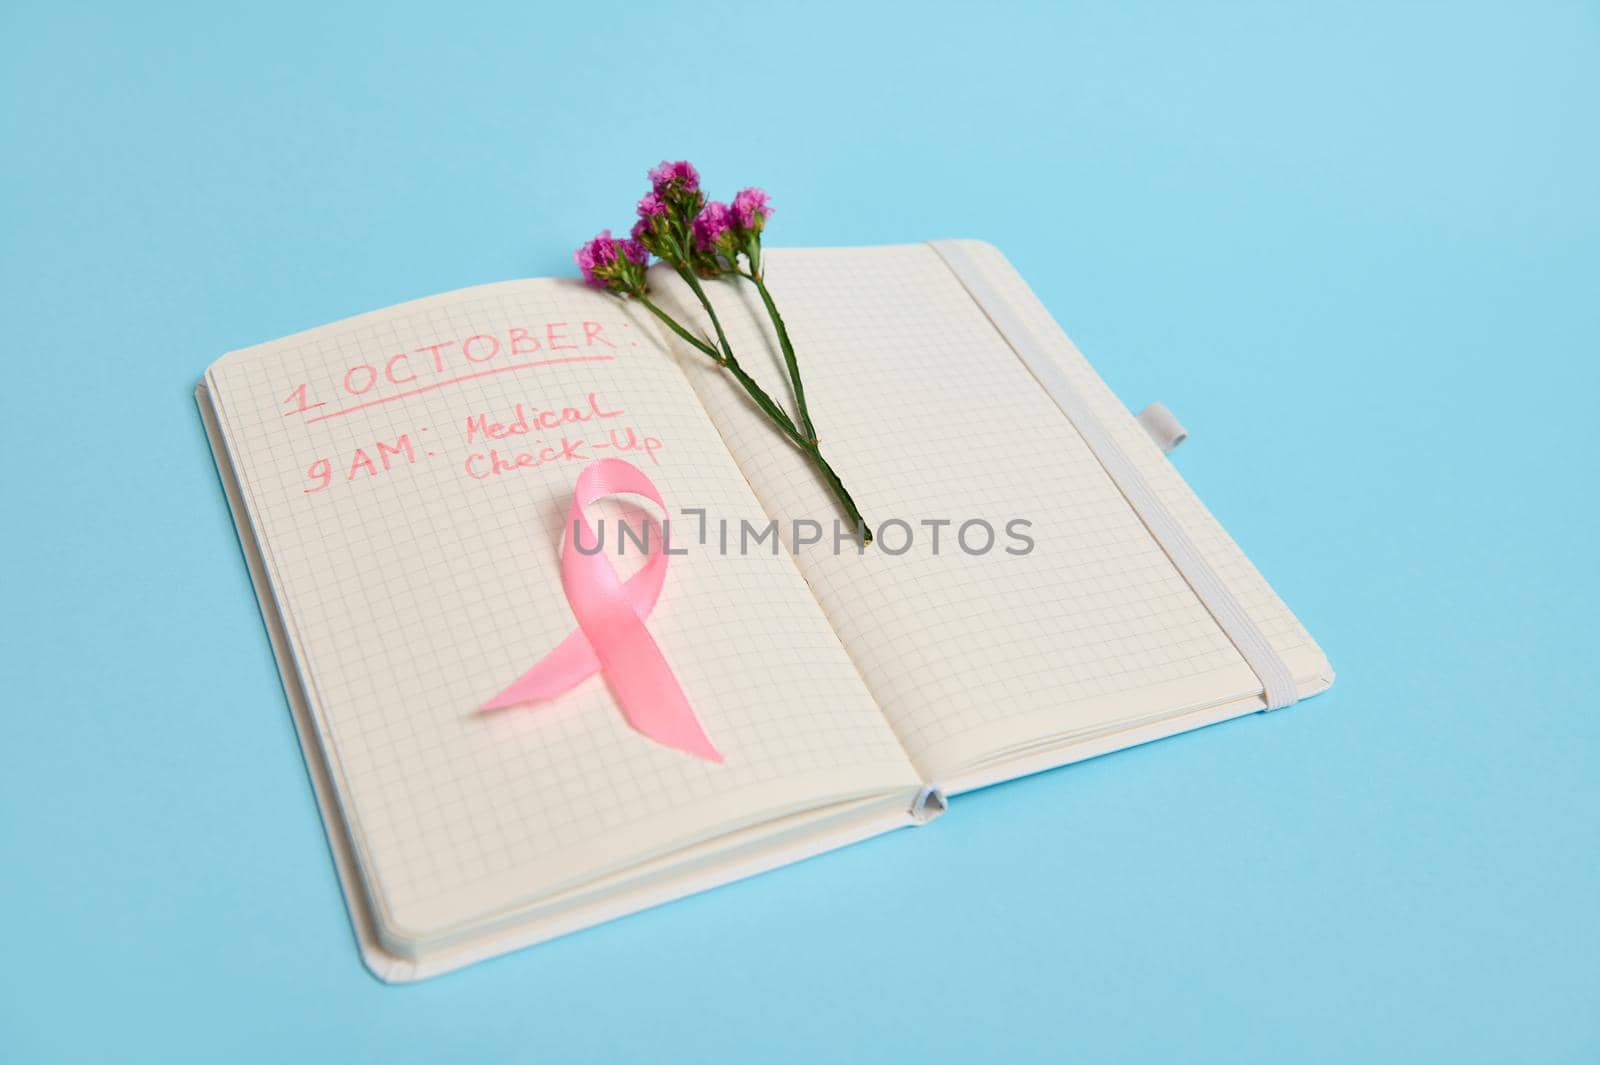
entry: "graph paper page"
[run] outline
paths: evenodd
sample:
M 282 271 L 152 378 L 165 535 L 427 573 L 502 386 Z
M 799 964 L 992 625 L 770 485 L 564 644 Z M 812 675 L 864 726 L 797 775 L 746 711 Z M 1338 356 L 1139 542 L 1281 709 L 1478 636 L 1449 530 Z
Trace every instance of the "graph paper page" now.
M 831 538 L 797 552 L 801 570 L 925 777 L 940 781 L 1007 750 L 1243 697 L 1261 686 L 1072 426 L 931 247 L 778 250 L 767 253 L 766 277 L 797 349 L 808 401 L 824 449 L 879 538 L 865 553 L 833 552 Z M 973 243 L 996 285 L 1027 314 L 1171 508 L 1299 676 L 1314 677 L 1326 663 L 1298 624 L 1078 353 L 998 251 Z M 830 523 L 839 512 L 819 479 L 708 360 L 679 351 L 694 385 L 763 504 L 792 534 L 795 517 Z M 774 335 L 752 285 L 723 279 L 708 286 L 736 351 L 752 373 L 790 404 Z M 681 313 L 701 319 L 677 279 L 663 278 L 661 296 Z
M 592 678 L 555 702 L 483 715 L 474 712 L 575 628 L 559 577 L 558 550 L 572 485 L 588 460 L 622 456 L 647 472 L 672 510 L 698 507 L 762 524 L 765 515 L 679 370 L 632 307 L 572 281 L 527 281 L 485 286 L 399 306 L 223 357 L 206 380 L 370 896 L 385 927 L 398 938 L 427 939 L 737 827 L 815 806 L 919 785 L 912 766 L 790 558 L 783 554 L 722 555 L 676 523 L 664 594 L 646 622 L 726 764 L 716 765 L 655 744 L 629 729 L 601 678 Z

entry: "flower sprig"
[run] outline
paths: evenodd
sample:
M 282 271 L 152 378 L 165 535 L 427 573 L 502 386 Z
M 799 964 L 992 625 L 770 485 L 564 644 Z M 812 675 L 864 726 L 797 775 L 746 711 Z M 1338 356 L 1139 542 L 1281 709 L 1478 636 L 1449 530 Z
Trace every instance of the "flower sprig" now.
M 647 172 L 652 188 L 637 202 L 637 218 L 628 239 L 614 238 L 608 229 L 579 247 L 574 257 L 586 283 L 640 303 L 684 341 L 728 371 L 756 405 L 821 474 L 851 525 L 867 544 L 872 540 L 871 531 L 844 485 L 821 452 L 818 435 L 808 407 L 794 346 L 763 275 L 761 237 L 773 210 L 765 190 L 745 187 L 728 203 L 707 200 L 701 189 L 699 172 L 687 161 L 664 162 Z M 796 408 L 794 419 L 741 367 L 702 281 L 730 277 L 754 285 L 777 335 Z M 715 334 L 715 343 L 696 335 L 650 299 L 647 270 L 654 255 L 682 278 L 707 314 Z

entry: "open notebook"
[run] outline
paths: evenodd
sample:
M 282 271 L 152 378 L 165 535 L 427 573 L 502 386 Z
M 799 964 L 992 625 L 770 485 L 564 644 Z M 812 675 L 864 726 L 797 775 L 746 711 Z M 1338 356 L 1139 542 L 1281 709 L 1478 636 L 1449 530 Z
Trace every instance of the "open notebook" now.
M 831 542 L 791 549 L 794 518 L 834 519 L 825 487 L 722 372 L 631 303 L 564 279 L 514 280 L 422 299 L 226 355 L 208 369 L 198 396 L 264 611 L 365 961 L 384 980 L 416 979 L 935 816 L 950 795 L 1315 694 L 1333 680 L 1324 655 L 996 249 L 978 242 L 767 252 L 766 273 L 799 350 L 810 405 L 827 452 L 871 522 L 906 521 L 863 552 Z M 600 677 L 554 702 L 483 715 L 474 710 L 574 629 L 557 564 L 568 500 L 585 461 L 627 457 L 659 485 L 675 527 L 667 588 L 646 623 L 726 763 L 717 765 L 650 742 L 629 728 Z M 750 285 L 711 284 L 736 352 L 775 396 L 785 396 L 778 353 Z M 718 529 L 764 528 L 778 518 L 784 549 L 721 550 Z M 675 277 L 654 281 L 659 300 L 695 322 Z M 704 537 L 686 535 L 677 507 L 705 511 Z M 976 518 L 998 531 L 992 551 L 975 525 L 963 548 L 956 528 Z

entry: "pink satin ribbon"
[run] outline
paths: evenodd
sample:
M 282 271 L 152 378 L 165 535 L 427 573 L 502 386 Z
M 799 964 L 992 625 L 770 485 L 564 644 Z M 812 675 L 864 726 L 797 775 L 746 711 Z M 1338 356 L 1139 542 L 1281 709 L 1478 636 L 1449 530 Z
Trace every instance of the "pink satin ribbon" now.
M 584 509 L 608 496 L 631 494 L 647 498 L 666 510 L 658 489 L 642 471 L 622 459 L 602 459 L 589 464 L 579 475 L 569 509 L 560 561 L 564 590 L 579 627 L 510 686 L 480 708 L 485 711 L 559 697 L 597 672 L 602 672 L 627 722 L 640 733 L 662 744 L 719 763 L 724 760 L 701 727 L 672 670 L 643 623 L 661 595 L 668 562 L 661 526 L 648 514 L 645 518 L 648 552 L 646 564 L 624 583 L 620 580 L 602 550 L 587 554 L 577 549 L 574 536 L 590 550 L 599 542 Z

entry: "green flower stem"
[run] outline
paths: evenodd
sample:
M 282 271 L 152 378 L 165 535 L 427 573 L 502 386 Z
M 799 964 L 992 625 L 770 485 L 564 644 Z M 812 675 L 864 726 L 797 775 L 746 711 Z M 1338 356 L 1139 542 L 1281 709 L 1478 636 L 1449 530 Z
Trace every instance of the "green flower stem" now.
M 772 419 L 785 434 L 798 445 L 803 445 L 807 442 L 784 411 L 778 406 L 758 383 L 745 372 L 731 356 L 731 351 L 726 354 L 718 352 L 705 342 L 695 336 L 647 297 L 641 295 L 636 298 L 671 329 L 678 336 L 731 372 L 756 404 Z
M 811 460 L 828 484 L 837 501 L 843 509 L 852 528 L 859 531 L 864 544 L 871 544 L 873 540 L 872 532 L 853 499 L 832 467 L 823 457 L 814 440 L 808 443 L 797 445 Z
M 685 266 L 678 266 L 677 271 L 695 294 L 711 321 L 723 353 L 723 363 L 734 375 L 759 406 L 797 443 L 804 444 L 807 438 L 801 434 L 787 414 L 742 368 L 733 352 L 713 305 L 693 270 Z
M 730 366 L 737 363 L 718 317 L 708 297 L 693 270 L 685 266 L 679 266 L 675 269 L 693 291 L 710 318 L 723 352 Z
M 798 445 L 808 443 L 788 416 L 753 378 L 748 375 L 737 363 L 730 363 L 725 366 L 750 396 L 790 439 Z
M 719 364 L 725 364 L 724 357 L 715 349 L 689 332 L 668 314 L 646 297 L 641 295 L 634 297 L 683 340 Z
M 756 286 L 775 329 L 790 377 L 799 415 L 799 427 L 813 444 L 817 442 L 817 432 L 810 418 L 796 355 L 786 327 L 761 275 L 753 270 L 751 274 L 741 274 L 749 279 Z
M 821 453 L 814 434 L 802 434 L 787 415 L 738 363 L 712 308 L 696 278 L 690 282 L 712 320 L 723 348 L 720 353 L 690 332 L 667 313 L 643 295 L 635 296 L 641 303 L 683 340 L 727 369 L 757 405 L 807 458 L 821 475 L 843 510 L 852 528 L 859 531 L 865 544 L 872 543 L 872 534 L 859 509 L 834 470 Z

